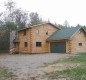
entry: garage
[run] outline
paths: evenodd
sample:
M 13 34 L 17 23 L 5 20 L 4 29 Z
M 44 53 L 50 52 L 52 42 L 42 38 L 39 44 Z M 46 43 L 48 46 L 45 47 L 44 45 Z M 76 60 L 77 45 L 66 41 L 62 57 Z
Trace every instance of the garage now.
M 51 53 L 66 53 L 66 42 L 52 42 L 50 43 Z

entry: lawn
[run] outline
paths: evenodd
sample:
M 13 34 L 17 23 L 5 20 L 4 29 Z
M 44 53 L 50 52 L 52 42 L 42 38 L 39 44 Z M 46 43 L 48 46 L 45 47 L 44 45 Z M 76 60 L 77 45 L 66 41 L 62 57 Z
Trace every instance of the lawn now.
M 10 70 L 6 69 L 8 68 L 2 67 L 4 68 L 0 67 L 0 80 L 16 80 L 15 76 L 16 77 L 17 76 L 13 75 L 13 73 L 8 71 Z
M 81 64 L 78 66 L 74 66 L 66 68 L 64 68 L 66 66 L 64 65 L 64 67 L 63 66 L 64 69 L 59 71 L 59 70 L 54 71 L 48 74 L 48 75 L 52 80 L 56 79 L 54 80 L 86 80 L 86 54 L 81 54 L 79 55 L 70 57 L 70 58 L 62 60 L 57 63 L 58 65 L 60 63 L 61 64 L 68 64 L 69 67 L 69 64 L 73 64 L 71 65 L 76 64 Z M 56 65 L 56 62 L 55 63 Z
M 86 80 L 86 54 L 81 54 L 79 55 L 75 55 L 71 57 L 61 60 L 58 61 L 58 60 L 52 63 L 47 64 L 47 65 L 40 68 L 39 68 L 37 73 L 41 71 L 44 73 L 39 75 L 38 76 L 37 78 L 41 77 L 40 78 L 44 78 L 44 80 Z M 6 68 L 2 67 L 4 68 L 0 67 L 0 80 L 20 80 L 16 77 L 18 76 L 16 76 Z M 33 80 L 39 80 L 39 79 L 30 79 Z M 22 80 L 24 80 L 23 78 Z M 29 80 L 28 78 L 27 80 Z M 40 79 L 41 80 L 43 79 Z

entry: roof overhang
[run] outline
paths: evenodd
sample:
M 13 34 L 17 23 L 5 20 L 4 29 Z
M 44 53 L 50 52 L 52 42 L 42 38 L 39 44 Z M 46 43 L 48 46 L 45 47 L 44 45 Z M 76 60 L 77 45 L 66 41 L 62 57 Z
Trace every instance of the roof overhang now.
M 41 24 L 33 25 L 26 28 L 21 29 L 17 32 L 22 31 L 28 29 L 29 29 L 39 26 L 47 24 L 49 24 L 56 28 L 60 30 L 60 28 L 58 28 L 58 27 L 51 23 L 43 23 Z
M 47 40 L 45 41 L 51 42 L 62 41 L 71 40 L 69 39 L 57 39 L 55 40 Z

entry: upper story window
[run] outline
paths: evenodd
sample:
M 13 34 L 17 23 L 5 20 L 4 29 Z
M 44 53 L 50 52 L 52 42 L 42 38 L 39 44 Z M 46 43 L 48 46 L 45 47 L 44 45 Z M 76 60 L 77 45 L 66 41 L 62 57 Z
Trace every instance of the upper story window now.
M 37 28 L 36 33 L 39 34 L 39 30 Z
M 79 30 L 79 34 L 83 31 Z
M 48 31 L 47 30 L 46 35 L 48 35 Z
M 25 29 L 23 34 L 26 35 L 26 31 Z
M 82 46 L 82 43 L 78 43 L 79 46 Z

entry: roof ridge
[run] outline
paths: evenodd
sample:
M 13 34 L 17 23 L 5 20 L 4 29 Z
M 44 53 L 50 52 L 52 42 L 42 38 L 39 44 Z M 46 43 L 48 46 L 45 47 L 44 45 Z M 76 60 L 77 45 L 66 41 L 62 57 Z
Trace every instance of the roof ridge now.
M 49 22 L 44 22 L 46 23 L 43 23 L 35 25 L 30 26 L 19 30 L 20 31 L 26 29 L 31 28 L 42 25 L 46 24 L 50 24 L 59 29 L 61 29 L 55 25 L 54 24 Z

